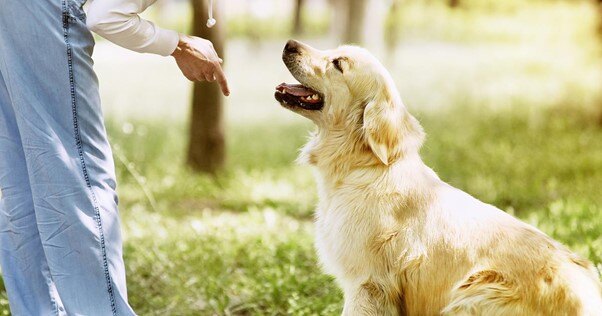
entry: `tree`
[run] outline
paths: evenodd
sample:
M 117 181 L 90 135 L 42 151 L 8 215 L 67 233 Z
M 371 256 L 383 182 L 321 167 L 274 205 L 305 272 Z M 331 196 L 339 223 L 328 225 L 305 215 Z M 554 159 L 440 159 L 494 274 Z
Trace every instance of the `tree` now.
M 302 13 L 304 7 L 305 1 L 306 0 L 295 0 L 294 18 L 293 21 L 293 33 L 294 35 L 298 35 L 303 34 L 304 30 L 303 28 Z
M 597 0 L 597 5 L 599 22 L 598 25 L 598 35 L 599 33 L 601 40 L 602 38 L 602 0 Z
M 364 27 L 367 3 L 367 0 L 346 0 L 346 19 L 345 23 L 346 27 L 343 36 L 343 41 L 347 43 L 352 43 L 359 44 L 363 43 L 364 37 Z
M 362 44 L 364 39 L 364 31 L 366 11 L 368 0 L 329 0 L 333 14 L 330 30 L 331 34 L 335 39 L 348 43 Z
M 346 12 L 347 4 L 345 0 L 328 0 L 331 7 L 332 16 L 330 24 L 330 36 L 338 41 L 341 39 L 344 30 L 346 26 Z
M 448 4 L 451 9 L 459 7 L 460 3 L 460 0 L 449 0 Z
M 187 162 L 194 170 L 209 173 L 213 173 L 223 166 L 225 159 L 225 146 L 223 104 L 224 99 L 218 84 L 205 82 L 194 82 L 188 149 Z M 212 29 L 206 26 L 208 11 L 207 1 L 201 0 L 192 0 L 193 12 L 193 35 L 210 40 L 219 56 L 223 58 L 225 37 L 224 22 L 220 17 L 220 1 L 214 2 L 214 16 L 218 22 Z
M 597 5 L 598 15 L 598 38 L 601 44 L 602 42 L 602 0 L 597 0 L 595 4 Z M 599 125 L 602 126 L 602 105 L 601 103 L 599 113 L 600 111 L 598 122 L 599 120 Z
M 399 14 L 402 5 L 401 0 L 392 0 L 389 9 L 386 15 L 385 21 L 384 32 L 384 40 L 388 63 L 393 62 L 393 57 L 395 54 L 396 49 L 399 43 L 399 39 L 400 35 L 399 33 L 401 26 L 401 22 Z

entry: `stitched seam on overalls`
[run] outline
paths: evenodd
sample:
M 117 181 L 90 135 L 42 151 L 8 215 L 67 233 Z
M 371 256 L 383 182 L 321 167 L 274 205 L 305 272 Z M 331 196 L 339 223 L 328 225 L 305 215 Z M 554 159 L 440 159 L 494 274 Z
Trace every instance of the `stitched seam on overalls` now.
M 112 314 L 117 315 L 113 288 L 109 271 L 105 243 L 104 234 L 97 200 L 92 188 L 84 157 L 83 148 L 77 114 L 76 86 L 73 69 L 73 53 L 69 38 L 69 25 L 70 21 L 69 8 L 67 7 L 66 0 L 62 0 L 63 14 L 63 22 L 64 38 L 67 48 L 71 100 L 74 130 L 74 134 L 80 162 L 86 185 L 90 192 L 92 199 L 95 214 L 94 215 L 99 232 L 100 242 L 104 272 L 111 304 Z
M 59 308 L 57 304 L 53 294 L 56 294 L 51 292 L 50 290 L 49 296 L 56 316 L 59 316 L 60 314 Z M 49 287 L 50 288 L 51 288 L 52 280 L 49 276 L 47 279 L 46 277 L 47 284 Z M 50 271 L 49 274 L 50 276 Z

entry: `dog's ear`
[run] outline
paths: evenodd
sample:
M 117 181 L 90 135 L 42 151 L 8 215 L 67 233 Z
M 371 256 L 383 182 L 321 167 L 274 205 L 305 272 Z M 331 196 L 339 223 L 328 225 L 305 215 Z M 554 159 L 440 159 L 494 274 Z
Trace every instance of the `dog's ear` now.
M 363 117 L 363 122 L 364 136 L 371 150 L 382 163 L 386 165 L 395 160 L 400 156 L 404 108 L 402 104 L 399 104 L 391 98 L 388 92 L 381 93 L 374 99 L 368 102 L 364 110 Z

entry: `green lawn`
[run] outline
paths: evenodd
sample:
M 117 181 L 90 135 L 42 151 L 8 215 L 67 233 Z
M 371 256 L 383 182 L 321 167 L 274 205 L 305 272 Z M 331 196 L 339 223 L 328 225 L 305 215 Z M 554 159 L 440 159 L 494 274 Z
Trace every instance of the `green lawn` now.
M 278 58 L 285 38 L 257 43 L 238 39 L 228 42 L 226 69 L 233 92 L 226 105 L 228 153 L 227 167 L 215 178 L 194 174 L 185 167 L 186 122 L 191 86 L 182 78 L 172 61 L 155 56 L 135 55 L 100 41 L 95 53 L 108 129 L 116 159 L 130 301 L 139 315 L 338 315 L 343 297 L 331 278 L 321 273 L 313 248 L 312 215 L 317 198 L 310 168 L 296 165 L 294 160 L 313 125 L 280 108 L 272 97 L 274 85 L 292 79 Z M 536 226 L 602 267 L 602 127 L 597 123 L 600 107 L 601 53 L 593 34 L 594 12 L 586 3 L 538 3 L 522 9 L 513 5 L 490 14 L 485 10 L 450 12 L 439 6 L 425 8 L 411 2 L 402 14 L 402 40 L 388 65 L 411 112 L 421 121 L 428 135 L 422 154 L 425 160 L 445 181 Z M 322 49 L 334 46 L 334 42 L 316 37 L 307 39 Z M 2 291 L 0 310 L 8 314 L 6 296 Z M 387 54 L 374 49 L 384 59 Z
M 312 246 L 312 206 L 316 200 L 310 170 L 293 164 L 297 148 L 303 144 L 308 124 L 262 124 L 230 128 L 229 157 L 228 169 L 216 179 L 193 175 L 180 164 L 185 137 L 184 128 L 174 128 L 168 124 L 142 122 L 133 126 L 148 130 L 145 135 L 124 135 L 117 125 L 110 129 L 120 155 L 131 157 L 130 168 L 146 176 L 142 183 L 120 161 L 118 165 L 126 239 L 126 255 L 132 304 L 144 315 L 244 314 L 260 315 L 333 315 L 340 312 L 341 295 L 330 278 L 320 273 Z M 602 267 L 602 215 L 600 187 L 602 183 L 602 130 L 588 117 L 554 109 L 531 114 L 521 109 L 491 111 L 449 109 L 441 113 L 423 113 L 418 115 L 429 134 L 423 153 L 424 158 L 446 181 L 535 225 Z M 149 191 L 157 202 L 154 209 L 142 188 Z

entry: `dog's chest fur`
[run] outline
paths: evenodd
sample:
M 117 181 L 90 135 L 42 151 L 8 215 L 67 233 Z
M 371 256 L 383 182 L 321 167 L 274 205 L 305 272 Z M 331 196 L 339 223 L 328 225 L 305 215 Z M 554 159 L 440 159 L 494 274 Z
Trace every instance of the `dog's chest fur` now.
M 439 280 L 438 271 L 431 269 L 431 265 L 424 265 L 431 243 L 440 243 L 440 237 L 437 233 L 438 217 L 429 217 L 427 209 L 432 202 L 432 191 L 423 187 L 433 188 L 431 170 L 422 168 L 418 164 L 399 165 L 386 173 L 381 172 L 355 177 L 351 176 L 338 183 L 325 183 L 319 172 L 317 178 L 320 201 L 316 213 L 316 247 L 325 272 L 334 276 L 343 289 L 360 287 L 369 284 L 376 284 L 388 298 L 389 302 L 409 307 L 421 305 L 428 299 L 433 311 L 439 309 L 447 297 L 439 295 L 449 289 L 453 282 L 446 278 Z M 430 283 L 437 284 L 438 293 L 423 293 L 413 287 L 419 279 L 426 280 Z
M 316 214 L 316 245 L 321 262 L 326 272 L 335 276 L 342 287 L 351 286 L 364 282 L 369 278 L 385 286 L 398 287 L 398 276 L 399 266 L 413 257 L 419 256 L 420 247 L 414 247 L 411 253 L 399 254 L 403 244 L 419 245 L 422 232 L 416 230 L 416 221 L 422 220 L 417 216 L 407 216 L 416 212 L 406 212 L 405 208 L 413 208 L 414 204 L 396 190 L 387 191 L 382 189 L 387 180 L 375 179 L 382 182 L 378 185 L 368 182 L 361 184 L 353 181 L 340 183 L 334 187 L 321 182 L 318 175 L 320 201 Z
M 373 207 L 367 202 L 360 199 L 347 197 L 342 194 L 320 204 L 317 211 L 316 230 L 317 238 L 316 245 L 323 265 L 327 272 L 334 275 L 340 280 L 352 280 L 363 276 L 379 268 L 384 263 L 369 259 L 372 245 L 379 231 L 383 231 L 387 221 L 386 216 L 369 214 Z

